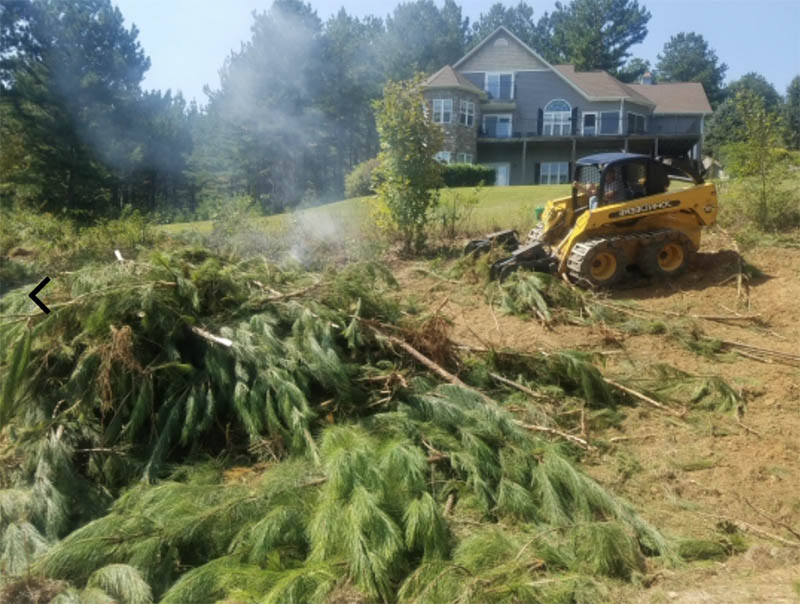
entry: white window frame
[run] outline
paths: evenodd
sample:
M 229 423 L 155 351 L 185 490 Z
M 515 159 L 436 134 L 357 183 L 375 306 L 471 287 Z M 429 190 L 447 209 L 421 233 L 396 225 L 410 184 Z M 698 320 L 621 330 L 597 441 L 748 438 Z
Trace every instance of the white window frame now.
M 595 136 L 599 135 L 600 125 L 600 112 L 594 111 L 584 112 L 583 111 L 581 119 L 581 136 L 587 136 L 585 132 L 585 117 L 588 115 L 594 115 L 595 119 L 594 133 L 589 135 L 588 136 Z
M 569 102 L 562 98 L 551 99 L 545 106 L 543 113 L 542 135 L 547 136 L 567 136 L 572 134 L 572 126 L 571 122 L 572 112 L 572 106 Z M 569 107 L 569 111 L 547 111 L 546 107 L 557 101 L 561 101 Z
M 453 108 L 453 98 L 438 98 L 433 100 L 433 122 L 439 124 L 452 124 Z M 449 113 L 448 120 L 444 122 L 445 104 L 449 104 Z M 437 104 L 439 105 L 439 109 L 437 111 Z
M 459 123 L 467 127 L 473 127 L 475 120 L 475 102 L 465 100 L 461 99 L 459 105 Z M 462 116 L 464 117 L 464 121 L 461 120 Z
M 463 163 L 472 164 L 473 162 L 473 154 L 467 153 L 458 153 L 457 156 L 457 163 Z
M 448 151 L 439 151 L 434 157 L 438 162 L 445 164 L 452 164 L 452 153 Z
M 513 114 L 484 114 L 482 117 L 482 130 L 485 131 L 486 129 L 485 122 L 487 117 L 494 117 L 498 118 L 498 124 L 500 119 L 501 118 L 508 118 L 509 128 L 509 132 L 507 137 L 500 137 L 498 136 L 494 138 L 511 138 L 513 131 Z
M 498 76 L 498 90 L 500 86 L 500 81 L 499 79 L 501 75 L 511 75 L 510 101 L 514 101 L 515 81 L 515 72 L 511 71 L 492 71 L 484 73 L 484 91 L 489 92 L 489 76 Z M 491 98 L 490 96 L 489 102 L 494 101 L 504 101 L 507 99 Z
M 481 164 L 487 167 L 495 169 L 495 186 L 507 186 L 511 184 L 511 166 L 510 162 L 495 162 L 491 163 L 487 163 Z M 498 183 L 498 179 L 500 175 L 498 168 L 504 168 L 507 176 L 508 181 L 502 185 Z
M 539 184 L 564 184 L 569 182 L 569 162 L 542 162 L 540 165 Z M 563 174 L 563 182 L 561 178 Z
M 627 112 L 627 116 L 637 116 L 642 118 L 642 132 L 638 132 L 634 134 L 643 134 L 647 132 L 647 116 L 630 110 Z M 629 127 L 627 134 L 631 134 Z

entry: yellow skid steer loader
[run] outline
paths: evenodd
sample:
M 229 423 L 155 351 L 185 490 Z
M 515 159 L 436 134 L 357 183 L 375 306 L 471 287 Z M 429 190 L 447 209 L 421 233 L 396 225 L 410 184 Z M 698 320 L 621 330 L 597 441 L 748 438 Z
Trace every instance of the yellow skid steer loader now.
M 648 156 L 624 153 L 603 153 L 582 158 L 577 162 L 571 196 L 548 201 L 541 215 L 541 221 L 529 234 L 522 246 L 514 230 L 501 231 L 470 242 L 464 253 L 477 254 L 501 244 L 513 254 L 492 264 L 492 278 L 501 279 L 519 268 L 562 274 L 577 284 L 593 288 L 611 287 L 623 279 L 628 268 L 636 267 L 648 277 L 670 277 L 683 273 L 700 244 L 701 228 L 715 223 L 718 206 L 714 183 L 706 183 L 687 160 L 652 159 Z M 670 186 L 673 180 L 689 183 L 687 187 Z

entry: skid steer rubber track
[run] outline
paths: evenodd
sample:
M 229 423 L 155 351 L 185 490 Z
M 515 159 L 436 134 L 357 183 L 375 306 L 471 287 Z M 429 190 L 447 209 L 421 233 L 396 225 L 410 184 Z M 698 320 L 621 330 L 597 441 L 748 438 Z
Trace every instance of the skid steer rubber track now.
M 671 229 L 659 229 L 652 231 L 645 231 L 614 236 L 594 238 L 575 245 L 567 260 L 567 276 L 574 283 L 593 288 L 603 288 L 617 285 L 625 276 L 625 269 L 628 264 L 636 264 L 646 278 L 667 278 L 680 275 L 686 270 L 696 250 L 687 236 L 679 231 Z M 683 259 L 674 270 L 666 270 L 658 262 L 659 252 L 663 246 L 672 243 L 679 247 L 684 255 Z M 597 255 L 602 252 L 613 255 L 618 265 L 615 270 L 609 270 L 598 279 L 591 271 Z M 636 243 L 636 257 L 630 259 L 624 250 L 632 248 L 631 243 Z
M 541 222 L 529 231 L 526 240 L 526 244 L 532 244 L 538 242 L 542 240 L 542 236 L 544 232 L 544 227 Z
M 679 231 L 671 229 L 660 229 L 660 230 L 644 233 L 647 237 L 641 241 L 641 245 L 636 259 L 636 263 L 643 274 L 648 277 L 659 279 L 677 277 L 686 271 L 696 251 L 694 246 L 687 236 Z
M 623 236 L 615 236 L 611 237 L 600 237 L 591 239 L 575 244 L 567 260 L 567 274 L 570 280 L 574 283 L 595 289 L 611 287 L 622 280 L 629 261 L 622 243 Z

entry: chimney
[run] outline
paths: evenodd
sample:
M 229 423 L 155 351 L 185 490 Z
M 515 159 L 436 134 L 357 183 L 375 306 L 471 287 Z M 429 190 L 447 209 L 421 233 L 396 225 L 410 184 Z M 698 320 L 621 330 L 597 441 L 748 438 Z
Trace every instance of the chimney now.
M 645 85 L 652 85 L 653 83 L 653 77 L 651 72 L 647 71 L 641 76 L 640 80 L 640 84 Z

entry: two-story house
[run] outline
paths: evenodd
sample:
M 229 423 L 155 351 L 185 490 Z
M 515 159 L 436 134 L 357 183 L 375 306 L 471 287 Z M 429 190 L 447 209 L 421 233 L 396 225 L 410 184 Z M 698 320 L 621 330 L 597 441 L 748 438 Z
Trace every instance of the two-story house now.
M 636 85 L 622 83 L 604 71 L 579 72 L 571 65 L 552 65 L 504 27 L 500 27 L 452 66 L 445 66 L 426 81 L 424 94 L 434 121 L 444 127 L 445 144 L 439 155 L 441 161 L 479 163 L 495 168 L 499 185 L 568 183 L 576 159 L 586 155 L 607 151 L 626 151 L 651 155 L 688 155 L 698 160 L 702 154 L 704 117 L 712 112 L 701 83 L 651 84 L 648 77 Z

